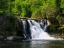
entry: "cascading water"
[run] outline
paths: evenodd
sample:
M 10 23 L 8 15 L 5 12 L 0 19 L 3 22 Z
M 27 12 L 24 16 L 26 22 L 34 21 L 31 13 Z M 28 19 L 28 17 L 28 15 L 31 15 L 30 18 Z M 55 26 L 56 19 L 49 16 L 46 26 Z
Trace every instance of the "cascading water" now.
M 23 24 L 23 26 L 24 34 L 23 32 L 24 37 L 25 39 L 27 34 L 26 31 L 26 25 L 25 27 L 26 21 L 22 19 L 21 20 Z
M 46 31 L 46 29 L 49 24 L 46 19 L 44 20 L 38 20 L 37 22 L 34 20 L 27 20 L 21 19 L 23 27 L 21 29 L 23 30 L 20 32 L 24 32 L 22 34 L 24 38 L 29 39 L 34 39 L 39 40 L 43 39 L 46 40 L 57 40 L 58 38 L 51 37 Z
M 46 31 L 45 33 L 47 25 L 46 22 L 44 26 L 42 29 L 40 25 L 41 25 L 42 25 L 42 22 L 39 23 L 33 20 L 28 20 L 29 24 L 30 24 L 30 28 L 32 39 L 56 39 L 54 37 L 50 37 L 50 36 Z M 43 21 L 45 22 L 47 21 Z M 41 24 L 40 24 L 40 23 L 41 23 Z

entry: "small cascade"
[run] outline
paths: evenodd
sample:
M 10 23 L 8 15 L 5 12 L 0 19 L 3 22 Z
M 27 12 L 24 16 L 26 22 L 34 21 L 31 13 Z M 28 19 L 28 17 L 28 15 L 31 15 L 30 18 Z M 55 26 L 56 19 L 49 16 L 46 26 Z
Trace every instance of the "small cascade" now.
M 29 20 L 27 19 L 26 21 L 25 19 L 21 19 L 21 21 L 22 23 L 21 23 L 22 27 L 21 26 L 19 28 L 21 28 L 21 30 L 19 31 L 18 36 L 20 33 L 22 37 L 27 39 L 44 39 L 44 40 L 47 40 L 47 39 L 52 39 L 52 40 L 55 40 L 56 38 L 52 37 L 46 31 L 48 25 L 49 25 L 49 22 L 47 22 L 47 20 L 45 19 L 44 20 L 37 20 L 36 22 L 35 20 Z M 21 33 L 22 33 L 22 34 Z M 23 35 L 23 36 L 22 35 Z
M 45 19 L 46 20 L 41 20 L 38 22 L 43 30 L 46 31 L 47 25 L 47 20 Z
M 50 36 L 46 31 L 45 33 L 47 25 L 45 19 L 44 22 L 44 26 L 41 19 L 40 23 L 37 22 L 33 20 L 28 20 L 29 24 L 30 24 L 30 28 L 32 39 L 56 39 L 54 37 L 50 37 Z
M 25 39 L 27 35 L 26 30 L 26 21 L 22 19 L 21 20 L 23 24 L 23 29 L 24 33 L 23 34 Z

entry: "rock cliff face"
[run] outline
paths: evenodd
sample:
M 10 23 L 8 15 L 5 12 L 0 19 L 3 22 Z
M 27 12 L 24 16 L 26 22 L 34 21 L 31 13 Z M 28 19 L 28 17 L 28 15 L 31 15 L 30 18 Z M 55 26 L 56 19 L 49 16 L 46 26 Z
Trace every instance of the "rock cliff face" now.
M 16 36 L 20 36 L 24 38 L 29 39 L 30 38 L 31 39 L 30 27 L 28 22 L 26 18 L 21 18 L 23 19 L 20 18 L 18 20 L 17 18 L 16 26 L 16 30 L 17 32 Z
M 3 35 L 4 34 L 3 30 L 4 31 L 6 26 L 9 21 L 9 18 L 5 15 L 0 15 L 0 35 Z
M 15 24 L 15 19 L 10 18 L 10 17 L 6 16 L 5 14 L 0 15 L 0 36 L 10 36 L 10 35 L 13 35 L 15 29 L 13 30 L 13 28 L 16 27 L 14 25 Z M 13 31 L 13 32 L 12 32 Z

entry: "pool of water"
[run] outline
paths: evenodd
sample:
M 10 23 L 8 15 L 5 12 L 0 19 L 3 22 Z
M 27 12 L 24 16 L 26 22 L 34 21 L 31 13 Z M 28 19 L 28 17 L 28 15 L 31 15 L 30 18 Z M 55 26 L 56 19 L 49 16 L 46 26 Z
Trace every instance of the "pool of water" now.
M 31 41 L 0 41 L 0 48 L 64 48 L 64 40 L 33 40 Z

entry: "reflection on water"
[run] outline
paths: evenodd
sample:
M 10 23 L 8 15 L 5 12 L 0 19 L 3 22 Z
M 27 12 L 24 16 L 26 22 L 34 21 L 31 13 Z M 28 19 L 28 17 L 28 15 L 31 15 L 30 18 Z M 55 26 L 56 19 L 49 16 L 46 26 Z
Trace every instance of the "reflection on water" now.
M 53 40 L 44 41 L 46 40 L 41 41 L 43 40 L 38 41 L 36 40 L 34 41 L 0 41 L 0 48 L 64 48 L 64 41 L 59 40 L 51 41 Z
M 31 48 L 47 48 L 47 44 L 49 44 L 49 41 L 31 41 Z

